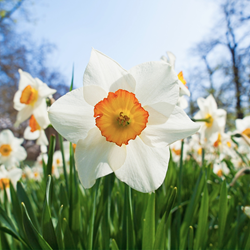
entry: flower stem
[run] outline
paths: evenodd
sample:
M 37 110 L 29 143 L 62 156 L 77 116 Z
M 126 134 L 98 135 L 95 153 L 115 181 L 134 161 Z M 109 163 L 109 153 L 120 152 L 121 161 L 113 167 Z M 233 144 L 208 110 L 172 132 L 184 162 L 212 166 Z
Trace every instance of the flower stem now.
M 178 245 L 180 242 L 180 235 L 181 219 L 181 213 L 180 209 L 181 205 L 181 192 L 182 180 L 182 176 L 183 160 L 183 154 L 184 140 L 182 140 L 181 143 L 181 153 L 180 158 L 179 175 L 179 183 L 177 197 L 178 206 L 179 208 L 177 212 L 177 233 L 177 239 Z

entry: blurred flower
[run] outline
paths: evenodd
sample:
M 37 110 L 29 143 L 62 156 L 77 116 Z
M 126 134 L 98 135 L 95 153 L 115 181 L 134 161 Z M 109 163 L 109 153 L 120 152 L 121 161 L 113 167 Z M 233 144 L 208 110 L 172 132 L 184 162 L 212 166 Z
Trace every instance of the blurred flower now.
M 94 185 L 96 179 L 114 172 L 119 179 L 138 191 L 149 192 L 156 190 L 163 182 L 167 171 L 169 158 L 169 150 L 167 146 L 175 141 L 191 135 L 199 129 L 198 125 L 192 122 L 181 108 L 175 106 L 178 99 L 178 79 L 175 73 L 168 64 L 161 62 L 151 62 L 138 65 L 127 71 L 112 59 L 93 49 L 91 55 L 90 61 L 84 73 L 84 87 L 70 92 L 56 101 L 49 109 L 49 117 L 56 130 L 72 143 L 76 143 L 75 160 L 81 182 L 86 189 Z
M 181 144 L 182 144 L 181 140 L 179 140 L 177 141 L 170 145 L 170 146 L 172 153 L 172 157 L 174 162 L 178 162 L 180 161 L 181 151 Z M 183 148 L 183 161 L 186 160 L 187 156 L 187 153 L 189 146 L 188 144 L 184 143 Z
M 213 166 L 213 171 L 216 175 L 217 174 L 218 177 L 224 178 L 224 175 L 228 175 L 230 172 L 230 171 L 225 162 L 217 161 Z
M 22 170 L 19 168 L 12 168 L 11 170 L 7 171 L 3 165 L 1 166 L 0 167 L 0 189 L 2 189 L 2 191 L 5 187 L 7 195 L 9 200 L 11 200 L 10 197 L 10 192 L 9 188 L 10 186 L 10 182 L 12 183 L 14 188 L 16 188 L 16 184 L 19 179 L 21 178 L 22 174 Z M 3 192 L 1 192 L 1 199 L 3 199 Z
M 222 109 L 218 109 L 215 100 L 212 95 L 209 95 L 206 99 L 202 98 L 198 98 L 197 102 L 200 109 L 194 118 L 198 120 L 201 119 L 206 119 L 207 121 L 199 124 L 201 124 L 200 132 L 202 137 L 206 142 L 214 133 L 221 131 L 224 131 L 225 126 L 226 122 L 226 111 Z
M 181 71 L 180 71 L 177 76 L 178 76 L 178 82 L 180 89 L 180 96 L 181 96 L 185 95 L 190 96 L 190 92 L 187 87 L 186 84 L 187 83 L 185 79 L 184 78 L 183 72 Z M 168 51 L 167 52 L 168 58 L 164 56 L 161 57 L 162 60 L 168 63 L 172 66 L 173 69 L 175 69 L 175 62 L 176 58 L 174 54 L 172 52 Z
M 37 144 L 42 146 L 43 145 L 48 145 L 48 141 L 46 135 L 44 131 L 50 123 L 48 119 L 46 117 L 42 117 L 39 119 L 40 123 L 39 124 L 34 115 L 31 115 L 29 122 L 29 126 L 25 129 L 24 134 L 24 138 L 27 140 L 37 140 L 36 143 Z M 48 116 L 47 114 L 46 112 L 46 116 Z
M 7 130 L 3 130 L 0 134 L 0 163 L 5 165 L 6 168 L 10 168 L 19 165 L 19 162 L 24 160 L 27 156 L 27 154 L 25 150 L 21 145 L 23 141 L 23 139 L 16 138 L 11 131 L 6 129 Z
M 240 133 L 244 139 L 240 138 L 237 141 L 240 143 L 249 147 L 250 145 L 250 116 L 247 116 L 242 119 L 236 119 L 236 133 Z
M 19 84 L 19 88 L 14 97 L 14 107 L 18 112 L 17 116 L 17 120 L 14 126 L 19 126 L 20 122 L 21 123 L 27 119 L 33 114 L 38 122 L 39 124 L 43 124 L 43 121 L 39 121 L 47 118 L 47 112 L 46 97 L 50 96 L 56 92 L 56 90 L 50 88 L 38 78 L 32 78 L 30 74 L 19 69 L 20 79 Z

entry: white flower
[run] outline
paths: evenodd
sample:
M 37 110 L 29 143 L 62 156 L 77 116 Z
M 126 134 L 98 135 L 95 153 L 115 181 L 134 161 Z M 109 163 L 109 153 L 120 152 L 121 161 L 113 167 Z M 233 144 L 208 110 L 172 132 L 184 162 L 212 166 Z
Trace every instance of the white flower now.
M 19 162 L 24 160 L 27 156 L 27 154 L 25 150 L 21 145 L 23 141 L 23 139 L 16 138 L 11 131 L 6 129 L 7 130 L 3 130 L 0 134 L 0 163 L 5 165 L 6 168 L 10 168 L 19 165 Z
M 178 74 L 178 82 L 180 89 L 180 97 L 184 95 L 190 96 L 190 92 L 187 87 L 186 84 L 186 80 L 184 78 L 183 73 L 181 70 Z M 172 66 L 173 69 L 175 69 L 175 62 L 176 58 L 174 54 L 172 52 L 168 51 L 167 52 L 168 58 L 164 56 L 161 57 L 162 60 L 168 63 Z
M 19 168 L 12 168 L 11 170 L 7 171 L 3 165 L 1 166 L 0 167 L 0 189 L 2 189 L 2 191 L 5 187 L 7 195 L 9 200 L 11 200 L 10 197 L 10 191 L 9 189 L 10 185 L 10 181 L 15 189 L 16 188 L 16 184 L 19 179 L 21 178 L 22 174 L 22 170 Z M 0 193 L 3 194 L 3 192 Z M 3 198 L 2 196 L 1 198 Z
M 172 153 L 172 157 L 174 162 L 178 162 L 180 161 L 181 151 L 181 145 L 182 143 L 180 139 L 179 141 L 177 141 L 170 145 L 170 146 Z M 187 156 L 187 153 L 189 146 L 188 144 L 184 143 L 183 148 L 183 161 L 186 160 Z
M 56 92 L 56 90 L 50 88 L 38 78 L 32 78 L 30 74 L 19 69 L 20 79 L 19 84 L 19 88 L 14 97 L 14 107 L 18 112 L 17 116 L 17 120 L 14 126 L 19 126 L 20 122 L 21 123 L 27 119 L 33 114 L 38 122 L 39 124 L 44 122 L 39 119 L 46 119 L 47 112 L 46 97 L 50 96 Z
M 48 145 L 48 140 L 45 133 L 44 128 L 45 130 L 50 123 L 49 121 L 50 120 L 45 117 L 48 116 L 46 112 L 46 116 L 40 117 L 40 119 L 37 119 L 41 122 L 40 123 L 37 121 L 34 115 L 31 115 L 29 122 L 29 126 L 25 129 L 24 134 L 24 138 L 27 140 L 37 140 L 36 143 L 37 144 L 42 146 L 44 145 Z
M 212 95 L 209 95 L 206 99 L 202 98 L 198 98 L 197 102 L 200 109 L 194 118 L 197 119 L 206 119 L 209 121 L 201 123 L 201 127 L 200 131 L 202 138 L 208 140 L 212 135 L 212 134 L 220 131 L 224 131 L 225 126 L 226 122 L 226 111 L 222 109 L 218 109 L 215 101 Z
M 224 176 L 222 175 L 227 175 L 231 172 L 230 171 L 225 162 L 216 162 L 213 166 L 213 171 L 216 175 L 217 173 L 217 176 L 222 178 L 223 180 Z
M 236 119 L 235 124 L 236 122 L 236 132 L 241 134 L 242 135 L 244 139 L 238 140 L 239 142 L 245 145 L 250 146 L 250 116 L 247 116 L 242 119 Z
M 96 179 L 114 172 L 119 179 L 138 191 L 149 192 L 156 190 L 163 182 L 167 171 L 169 158 L 169 150 L 168 145 L 194 133 L 199 129 L 198 125 L 192 122 L 181 108 L 176 106 L 179 94 L 178 78 L 170 65 L 164 62 L 150 62 L 138 65 L 127 71 L 116 62 L 98 51 L 92 50 L 90 61 L 84 73 L 83 88 L 74 90 L 57 100 L 49 109 L 49 117 L 52 124 L 58 132 L 62 134 L 67 140 L 76 143 L 75 160 L 81 182 L 86 189 L 94 185 Z

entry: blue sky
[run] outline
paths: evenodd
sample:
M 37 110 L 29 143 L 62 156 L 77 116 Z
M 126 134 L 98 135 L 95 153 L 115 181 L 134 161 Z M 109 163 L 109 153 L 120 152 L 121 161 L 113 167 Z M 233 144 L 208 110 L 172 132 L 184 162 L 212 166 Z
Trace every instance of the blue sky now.
M 72 67 L 73 63 L 75 67 L 75 87 L 81 87 L 83 74 L 89 59 L 92 47 L 102 52 L 115 60 L 126 69 L 147 61 L 158 60 L 168 50 L 174 53 L 177 57 L 176 66 L 176 72 L 183 70 L 185 76 L 185 69 L 190 63 L 190 57 L 188 50 L 196 43 L 205 37 L 210 31 L 213 25 L 213 20 L 219 7 L 212 1 L 202 0 L 106 0 L 87 1 L 75 0 L 70 1 L 66 0 L 44 0 L 35 3 L 30 8 L 33 16 L 37 20 L 29 23 L 23 22 L 20 23 L 20 31 L 29 31 L 32 35 L 32 39 L 38 42 L 45 40 L 56 45 L 57 48 L 54 53 L 50 56 L 49 65 L 57 68 L 64 74 L 67 82 L 70 82 Z

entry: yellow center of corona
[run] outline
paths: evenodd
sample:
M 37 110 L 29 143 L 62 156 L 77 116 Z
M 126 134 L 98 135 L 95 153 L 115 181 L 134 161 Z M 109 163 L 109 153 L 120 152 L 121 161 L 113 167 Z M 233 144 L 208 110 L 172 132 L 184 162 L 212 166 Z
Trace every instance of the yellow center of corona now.
M 11 146 L 8 144 L 4 144 L 0 146 L 0 154 L 3 156 L 9 156 L 12 150 Z
M 172 149 L 174 153 L 174 154 L 179 156 L 181 154 L 181 150 L 180 149 L 176 149 L 173 147 Z
M 32 115 L 29 122 L 29 125 L 31 129 L 31 132 L 34 132 L 41 129 L 40 126 L 36 120 L 34 116 L 35 115 Z
M 243 134 L 247 136 L 249 139 L 250 137 L 250 128 L 245 129 L 242 133 Z
M 209 114 L 207 114 L 205 118 L 205 119 L 209 120 L 205 122 L 206 126 L 210 128 L 213 124 L 213 120 L 214 121 L 211 115 Z
M 218 177 L 222 177 L 223 175 L 223 173 L 221 169 L 219 171 L 218 169 L 217 175 Z
M 186 86 L 184 87 L 187 87 L 186 84 L 187 83 L 185 79 L 184 78 L 182 70 L 181 73 L 180 71 L 178 75 L 177 75 L 179 80 Z
M 130 139 L 134 139 L 145 129 L 147 124 L 149 115 L 147 111 L 143 108 L 134 94 L 125 90 L 119 89 L 114 93 L 109 91 L 108 97 L 104 99 L 95 105 L 94 110 L 94 117 L 96 117 L 96 126 L 100 129 L 101 133 L 106 139 L 107 141 L 115 143 L 119 146 L 123 144 L 127 145 Z
M 221 145 L 222 141 L 221 139 L 221 135 L 222 134 L 218 133 L 218 137 L 216 141 L 215 141 L 213 145 L 215 147 L 219 147 L 217 146 Z
M 2 189 L 3 191 L 4 187 L 6 188 L 9 188 L 10 184 L 10 180 L 7 178 L 1 178 L 0 181 L 0 189 Z
M 27 85 L 23 90 L 20 98 L 20 102 L 24 104 L 33 106 L 37 100 L 38 98 L 38 91 L 30 86 L 31 85 Z

